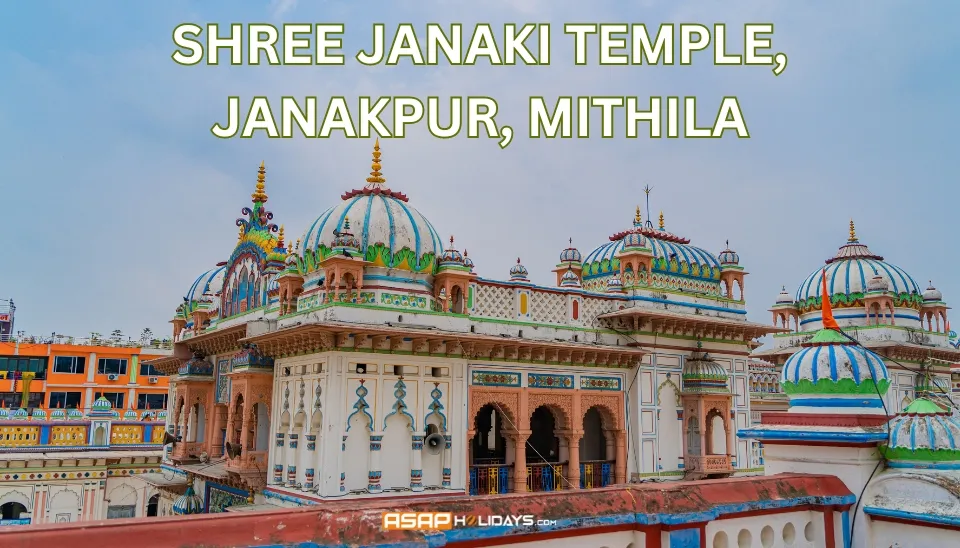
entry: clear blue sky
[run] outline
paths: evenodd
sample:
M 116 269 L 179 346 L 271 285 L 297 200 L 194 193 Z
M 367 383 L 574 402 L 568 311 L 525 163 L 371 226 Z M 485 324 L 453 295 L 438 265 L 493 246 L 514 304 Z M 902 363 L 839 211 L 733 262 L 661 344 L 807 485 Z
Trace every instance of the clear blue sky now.
M 748 140 L 527 140 L 522 134 L 504 151 L 488 140 L 435 140 L 416 130 L 406 139 L 383 142 L 384 172 L 392 188 L 402 190 L 444 236 L 454 234 L 485 277 L 503 277 L 519 255 L 537 283 L 551 284 L 551 270 L 569 237 L 585 253 L 628 225 L 644 184 L 653 185 L 652 211 L 665 210 L 667 228 L 716 253 L 728 238 L 750 273 L 745 287 L 751 319 L 762 322 L 782 283 L 792 290 L 846 240 L 849 217 L 855 218 L 861 240 L 925 285 L 931 278 L 951 303 L 960 297 L 959 260 L 952 250 L 957 191 L 960 53 L 953 26 L 960 18 L 960 2 L 702 2 L 503 0 L 480 3 L 448 0 L 390 1 L 36 1 L 4 5 L 5 29 L 0 35 L 0 109 L 5 241 L 0 267 L 0 293 L 17 301 L 17 330 L 80 336 L 119 329 L 133 336 L 145 327 L 165 336 L 175 308 L 194 277 L 231 253 L 240 209 L 248 204 L 260 160 L 267 161 L 269 208 L 294 239 L 344 191 L 361 185 L 369 167 L 370 142 L 361 140 L 217 140 L 208 128 L 225 117 L 227 95 L 319 96 L 321 105 L 329 95 L 490 95 L 499 99 L 503 118 L 523 132 L 528 95 L 695 95 L 714 110 L 724 95 L 738 95 L 753 137 Z M 366 46 L 371 23 L 482 22 L 628 22 L 775 23 L 774 49 L 789 54 L 789 68 L 777 79 L 765 68 L 716 67 L 702 61 L 691 67 L 573 67 L 564 37 L 558 35 L 551 67 L 235 67 L 179 67 L 171 61 L 173 28 L 180 22 L 322 22 L 347 24 L 346 52 Z

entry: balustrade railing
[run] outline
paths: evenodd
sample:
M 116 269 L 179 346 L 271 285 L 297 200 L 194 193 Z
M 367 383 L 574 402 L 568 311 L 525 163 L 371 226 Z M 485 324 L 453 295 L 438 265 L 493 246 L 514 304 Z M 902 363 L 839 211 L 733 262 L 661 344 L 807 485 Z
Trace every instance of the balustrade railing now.
M 614 461 L 610 460 L 599 460 L 595 461 L 584 461 L 580 463 L 580 488 L 583 489 L 602 487 L 613 484 L 613 475 Z
M 509 492 L 509 485 L 511 473 L 514 465 L 507 465 L 500 463 L 491 463 L 487 464 L 477 464 L 470 466 L 470 495 L 503 494 Z M 480 460 L 498 460 L 496 459 L 477 459 Z
M 730 456 L 726 455 L 709 455 L 704 457 L 687 455 L 684 459 L 685 465 L 685 469 L 689 471 L 697 471 L 706 473 L 721 472 L 727 472 L 732 469 Z
M 539 492 L 560 490 L 564 489 L 566 463 L 553 463 L 547 462 L 532 464 L 527 466 L 527 490 L 531 492 Z

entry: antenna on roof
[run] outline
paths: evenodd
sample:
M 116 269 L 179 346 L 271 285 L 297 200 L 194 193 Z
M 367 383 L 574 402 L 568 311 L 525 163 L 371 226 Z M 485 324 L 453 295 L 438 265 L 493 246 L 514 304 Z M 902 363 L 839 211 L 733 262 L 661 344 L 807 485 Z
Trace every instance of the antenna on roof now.
M 643 190 L 646 196 L 646 219 L 645 225 L 650 228 L 654 228 L 653 227 L 651 220 L 649 204 L 649 195 L 653 188 L 648 185 L 646 185 Z

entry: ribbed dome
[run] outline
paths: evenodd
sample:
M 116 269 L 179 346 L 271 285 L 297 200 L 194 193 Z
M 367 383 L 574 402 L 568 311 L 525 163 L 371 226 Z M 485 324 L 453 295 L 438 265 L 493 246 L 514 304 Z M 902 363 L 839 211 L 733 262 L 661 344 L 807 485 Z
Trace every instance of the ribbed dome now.
M 185 493 L 176 499 L 173 504 L 172 509 L 173 513 L 177 515 L 187 515 L 203 513 L 203 500 L 195 493 L 192 477 Z
M 562 251 L 560 257 L 560 263 L 580 263 L 582 260 L 582 256 L 579 250 L 572 245 L 572 238 L 569 240 L 570 246 Z
M 622 240 L 624 249 L 643 249 L 648 248 L 648 242 L 646 237 L 639 233 L 633 232 L 626 234 Z
M 40 408 L 33 409 L 31 416 L 33 419 L 44 420 L 48 417 L 46 411 Z
M 793 298 L 786 290 L 784 285 L 781 291 L 778 295 L 776 300 L 776 304 L 793 304 Z
M 102 394 L 100 397 L 95 400 L 91 407 L 90 416 L 100 417 L 101 416 L 113 416 L 112 405 Z
M 467 268 L 472 270 L 474 267 L 474 261 L 470 258 L 469 258 L 467 250 L 465 248 L 463 256 L 463 265 Z
M 915 462 L 917 467 L 925 467 L 925 462 L 930 464 L 960 461 L 960 419 L 928 399 L 918 398 L 889 422 L 890 436 L 889 444 L 881 448 L 886 458 L 892 461 L 902 461 Z
M 511 268 L 509 272 L 511 281 L 527 281 L 528 272 L 526 268 L 522 265 L 518 257 L 516 264 Z
M 607 281 L 607 292 L 614 293 L 619 293 L 623 291 L 623 284 L 621 280 L 618 276 L 612 276 Z
M 658 239 L 654 237 L 647 237 L 647 245 L 654 255 L 653 268 L 654 272 L 686 274 L 693 277 L 708 280 L 719 279 L 720 263 L 712 254 L 700 248 L 691 245 Z M 619 260 L 615 256 L 624 249 L 624 240 L 620 239 L 603 244 L 589 253 L 584 260 L 584 278 L 619 272 Z M 677 262 L 676 272 L 670 269 L 670 258 L 676 258 Z
M 62 420 L 66 418 L 66 414 L 64 410 L 60 408 L 55 408 L 57 409 L 52 410 L 50 416 L 52 420 Z
M 213 296 L 221 292 L 224 280 L 225 269 L 226 265 L 218 265 L 218 266 L 205 272 L 196 278 L 189 288 L 184 296 L 186 302 L 191 302 L 200 301 L 202 296 L 206 294 Z
M 869 280 L 867 286 L 867 292 L 884 292 L 889 291 L 890 286 L 889 282 L 880 275 L 876 275 Z
M 560 286 L 565 287 L 580 287 L 580 281 L 578 276 L 570 268 L 563 275 L 560 282 Z
M 78 419 L 82 418 L 83 414 L 80 410 L 76 408 L 72 408 L 67 411 L 67 417 L 71 419 Z
M 729 392 L 727 372 L 723 366 L 711 360 L 705 353 L 697 351 L 685 361 L 682 371 L 682 390 L 688 392 Z
M 804 343 L 802 348 L 789 357 L 783 367 L 781 379 L 784 390 L 790 397 L 815 395 L 830 396 L 856 396 L 863 399 L 879 399 L 878 390 L 881 395 L 889 388 L 888 372 L 882 358 L 869 350 L 853 343 L 838 332 L 831 329 L 822 329 L 808 342 Z
M 739 255 L 735 251 L 731 250 L 729 246 L 729 242 L 727 242 L 727 246 L 724 251 L 719 254 L 719 260 L 722 265 L 729 265 L 731 266 L 739 264 Z
M 452 235 L 449 240 L 450 244 L 449 247 L 443 251 L 439 259 L 440 266 L 464 266 L 464 257 L 454 246 L 454 239 Z
M 134 421 L 138 420 L 138 417 L 136 411 L 131 409 L 126 410 L 122 416 L 123 420 L 128 421 Z
M 800 285 L 795 295 L 795 299 L 804 311 L 819 310 L 820 304 L 818 300 L 821 296 L 821 272 L 825 270 L 828 290 L 834 303 L 838 302 L 837 295 L 844 295 L 842 301 L 849 302 L 858 298 L 870 290 L 867 283 L 872 283 L 876 288 L 886 284 L 886 290 L 894 294 L 903 305 L 910 306 L 920 295 L 919 287 L 910 275 L 901 268 L 885 261 L 883 257 L 875 254 L 857 239 L 851 222 L 851 236 L 847 243 L 839 248 L 835 256 L 827 261 L 826 267 L 818 267 Z
M 407 203 L 407 196 L 384 187 L 385 180 L 380 173 L 380 152 L 377 144 L 374 154 L 374 166 L 365 188 L 344 193 L 342 202 L 321 214 L 307 229 L 302 239 L 301 255 L 309 268 L 323 258 L 335 236 L 334 231 L 342 227 L 345 219 L 349 216 L 353 233 L 357 236 L 361 255 L 375 266 L 426 273 L 432 272 L 437 258 L 443 252 L 443 245 L 440 237 L 429 221 L 418 211 Z M 317 250 L 323 250 L 321 256 L 317 257 Z
M 933 286 L 931 281 L 931 283 L 929 286 L 922 294 L 923 300 L 926 302 L 937 302 L 942 301 L 943 297 L 941 292 Z

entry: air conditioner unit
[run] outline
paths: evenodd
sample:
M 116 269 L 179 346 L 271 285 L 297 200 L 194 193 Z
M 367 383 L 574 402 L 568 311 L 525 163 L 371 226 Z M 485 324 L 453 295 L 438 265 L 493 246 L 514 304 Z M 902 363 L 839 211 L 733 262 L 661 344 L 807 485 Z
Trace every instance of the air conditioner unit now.
M 117 374 L 108 374 L 107 378 L 108 378 L 109 381 L 116 381 L 119 377 L 119 375 Z
M 159 377 L 149 377 L 148 382 L 151 384 L 157 384 L 159 379 L 157 378 Z

